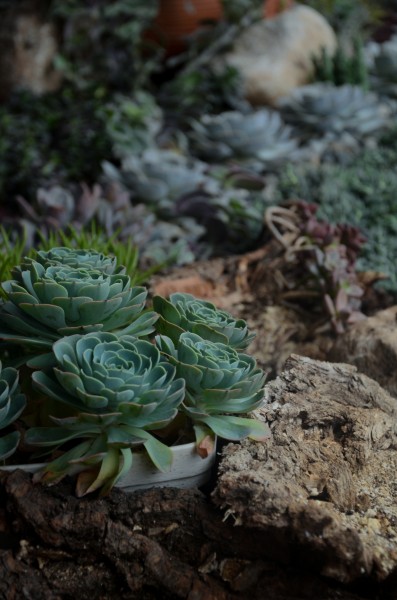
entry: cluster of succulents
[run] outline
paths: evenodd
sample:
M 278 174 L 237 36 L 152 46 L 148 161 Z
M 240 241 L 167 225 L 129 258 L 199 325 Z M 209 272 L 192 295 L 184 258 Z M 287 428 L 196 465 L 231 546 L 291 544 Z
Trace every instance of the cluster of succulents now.
M 356 265 L 358 255 L 365 241 L 364 237 L 359 229 L 349 225 L 333 224 L 318 218 L 318 205 L 296 200 L 285 207 L 269 209 L 269 213 L 274 216 L 280 209 L 280 217 L 278 221 L 286 227 L 288 241 L 284 241 L 288 258 L 286 263 L 289 273 L 284 279 L 291 279 L 291 271 L 296 282 L 293 293 L 294 298 L 306 298 L 306 301 L 315 302 L 314 310 L 323 308 L 330 324 L 335 333 L 343 333 L 350 324 L 365 318 L 361 310 L 361 301 L 364 291 L 357 274 Z M 288 289 L 291 285 L 287 283 L 287 298 Z
M 317 167 L 305 167 L 291 166 L 282 173 L 278 189 L 279 194 L 278 201 L 282 202 L 298 197 L 318 205 L 318 217 L 334 224 L 339 223 L 348 224 L 361 230 L 366 239 L 357 258 L 356 269 L 360 271 L 371 271 L 383 274 L 386 278 L 376 284 L 395 294 L 397 290 L 397 281 L 395 265 L 395 258 L 397 254 L 396 231 L 396 219 L 397 203 L 396 199 L 397 179 L 395 168 L 396 152 L 389 147 L 384 149 L 380 148 L 363 152 L 347 165 L 328 164 Z
M 140 156 L 131 156 L 124 160 L 120 170 L 110 163 L 104 163 L 105 176 L 108 182 L 121 185 L 130 195 L 133 202 L 137 202 L 151 209 L 156 216 L 176 226 L 191 232 L 187 238 L 191 244 L 191 252 L 196 258 L 206 256 L 205 247 L 211 251 L 222 253 L 226 251 L 240 251 L 251 247 L 259 239 L 262 229 L 263 217 L 267 202 L 262 190 L 264 182 L 253 179 L 255 190 L 244 189 L 242 185 L 249 187 L 253 183 L 241 173 L 239 188 L 227 181 L 227 174 L 221 177 L 212 172 L 207 164 L 199 160 L 186 157 L 172 151 L 149 149 Z M 125 225 L 124 230 L 131 233 L 129 227 Z M 204 245 L 204 253 L 200 252 Z
M 0 302 L 0 348 L 5 360 L 23 366 L 22 371 L 8 365 L 0 371 L 0 427 L 6 435 L 0 438 L 1 458 L 24 457 L 24 462 L 32 461 L 39 450 L 49 460 L 35 478 L 52 484 L 68 475 L 77 476 L 77 494 L 82 495 L 98 490 L 106 494 L 130 468 L 135 452 L 144 450 L 158 469 L 167 470 L 170 466 L 172 455 L 164 437 L 164 428 L 170 429 L 177 420 L 195 438 L 198 450 L 203 456 L 218 435 L 231 440 L 238 440 L 248 437 L 262 441 L 270 435 L 266 423 L 244 416 L 262 404 L 265 375 L 257 366 L 254 358 L 242 352 L 253 338 L 245 323 L 218 309 L 212 304 L 189 295 L 177 294 L 167 300 L 157 295 L 153 310 L 145 309 L 146 289 L 132 286 L 121 265 L 113 258 L 91 250 L 76 250 L 60 247 L 37 253 L 35 258 L 27 258 L 13 270 L 14 279 L 2 283 L 6 298 Z M 26 397 L 18 391 L 19 372 L 23 381 Z M 27 458 L 22 451 L 29 449 Z

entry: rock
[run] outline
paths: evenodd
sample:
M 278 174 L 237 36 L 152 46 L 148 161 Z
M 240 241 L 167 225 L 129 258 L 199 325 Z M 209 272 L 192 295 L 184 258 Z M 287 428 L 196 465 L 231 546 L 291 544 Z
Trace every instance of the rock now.
M 385 388 L 392 396 L 397 397 L 397 306 L 393 306 L 365 320 L 351 326 L 348 331 L 337 339 L 328 357 L 332 361 L 345 362 L 356 366 L 359 371 L 365 373 Z
M 244 30 L 235 42 L 233 50 L 220 58 L 218 64 L 233 66 L 241 72 L 246 98 L 254 105 L 273 104 L 281 97 L 287 95 L 296 87 L 309 83 L 313 69 L 312 58 L 321 54 L 323 48 L 330 54 L 334 53 L 337 43 L 334 31 L 324 18 L 315 10 L 307 6 L 296 5 L 273 19 L 261 21 Z
M 224 449 L 218 483 L 212 499 L 233 519 L 237 529 L 261 529 L 269 540 L 262 552 L 270 558 L 301 564 L 303 568 L 315 568 L 323 575 L 346 583 L 368 577 L 381 581 L 397 573 L 397 503 L 395 491 L 395 474 L 397 467 L 397 401 L 371 379 L 361 374 L 351 365 L 322 362 L 292 354 L 287 362 L 285 371 L 266 387 L 267 404 L 257 412 L 270 422 L 273 437 L 265 445 L 246 441 L 239 445 L 229 445 Z
M 5 101 L 14 90 L 25 89 L 39 95 L 57 90 L 61 86 L 62 74 L 54 68 L 53 61 L 58 49 L 58 33 L 55 25 L 47 20 L 44 0 L 26 0 L 17 6 L 13 5 L 1 12 L 0 27 L 0 99 Z
M 39 95 L 57 90 L 61 84 L 62 74 L 53 68 L 53 61 L 58 49 L 58 44 L 55 24 L 41 21 L 37 15 L 20 15 L 16 22 L 16 33 L 14 39 L 14 74 L 13 87 L 27 89 Z

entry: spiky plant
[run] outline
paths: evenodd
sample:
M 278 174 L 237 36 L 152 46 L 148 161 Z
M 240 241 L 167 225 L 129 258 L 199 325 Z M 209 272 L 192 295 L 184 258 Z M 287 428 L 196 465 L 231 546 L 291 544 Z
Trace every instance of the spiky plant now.
M 379 46 L 379 51 L 375 56 L 373 60 L 372 71 L 372 87 L 379 93 L 393 98 L 397 98 L 397 35 L 394 35 L 390 40 Z

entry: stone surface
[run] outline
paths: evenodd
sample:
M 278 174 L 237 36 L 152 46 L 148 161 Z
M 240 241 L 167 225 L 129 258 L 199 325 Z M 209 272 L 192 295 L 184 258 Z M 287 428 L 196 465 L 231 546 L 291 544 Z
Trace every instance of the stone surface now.
M 233 50 L 223 56 L 217 63 L 235 66 L 242 74 L 246 98 L 254 105 L 273 104 L 281 97 L 287 95 L 296 87 L 309 83 L 313 69 L 312 62 L 313 56 L 318 56 L 324 48 L 332 55 L 337 45 L 335 33 L 325 19 L 317 11 L 307 6 L 297 5 L 274 18 L 257 23 L 246 29 L 235 42 Z
M 377 313 L 377 314 L 351 326 L 345 334 L 338 338 L 329 355 L 329 359 L 341 362 L 345 362 L 356 366 L 359 371 L 365 373 L 374 379 L 392 395 L 397 398 L 397 306 L 393 306 Z
M 267 404 L 260 412 L 271 424 L 273 439 L 266 444 L 256 444 L 246 441 L 240 445 L 230 445 L 225 449 L 214 500 L 239 528 L 254 527 L 266 532 L 269 542 L 264 550 L 268 557 L 314 568 L 321 574 L 348 583 L 366 576 L 382 581 L 397 573 L 397 506 L 395 473 L 397 468 L 397 400 L 393 398 L 374 381 L 356 371 L 355 367 L 344 364 L 334 364 L 292 355 L 286 363 L 286 370 L 267 386 Z
M 24 0 L 18 5 L 12 4 L 0 12 L 0 99 L 5 101 L 13 90 L 25 89 L 39 95 L 57 90 L 62 82 L 62 74 L 54 68 L 53 61 L 58 49 L 58 34 L 55 25 L 47 20 L 47 0 Z

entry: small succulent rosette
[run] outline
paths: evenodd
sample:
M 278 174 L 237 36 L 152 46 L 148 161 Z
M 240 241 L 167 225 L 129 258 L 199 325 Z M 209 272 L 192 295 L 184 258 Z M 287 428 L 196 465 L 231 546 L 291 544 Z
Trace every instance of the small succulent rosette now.
M 7 297 L 0 305 L 0 341 L 22 345 L 31 352 L 37 353 L 50 348 L 54 342 L 66 335 L 81 334 L 97 331 L 111 331 L 124 334 L 131 334 L 141 337 L 153 331 L 153 325 L 158 316 L 153 312 L 144 311 L 147 294 L 146 288 L 131 286 L 130 278 L 118 269 L 111 258 L 93 253 L 66 252 L 67 249 L 58 248 L 38 255 L 39 260 L 27 259 L 19 266 L 15 267 L 12 272 L 14 279 L 1 284 Z
M 262 442 L 270 436 L 268 425 L 261 421 L 234 415 L 249 413 L 263 404 L 265 373 L 257 367 L 255 358 L 239 352 L 225 344 L 206 340 L 194 333 L 184 331 L 175 345 L 169 336 L 156 336 L 156 343 L 159 349 L 176 368 L 177 375 L 186 381 L 186 395 L 181 409 L 193 421 L 199 452 L 203 445 L 203 439 L 208 445 L 208 438 L 214 439 L 214 434 L 229 440 L 236 441 L 249 437 Z
M 204 339 L 229 345 L 237 350 L 245 350 L 255 335 L 249 332 L 246 322 L 242 319 L 236 319 L 227 312 L 216 308 L 211 302 L 198 299 L 189 293 L 173 293 L 168 300 L 160 296 L 153 297 L 153 307 L 161 317 L 155 326 L 158 332 L 171 338 L 175 344 L 183 332 L 188 331 L 198 335 Z
M 16 421 L 23 411 L 26 405 L 26 399 L 24 394 L 20 393 L 18 371 L 12 367 L 3 368 L 0 360 L 0 429 L 1 433 Z M 4 435 L 0 435 L 0 460 L 4 460 L 11 456 L 17 449 L 20 439 L 20 433 L 17 430 L 9 431 Z
M 128 335 L 119 337 L 111 333 L 96 332 L 83 335 L 68 336 L 54 343 L 53 348 L 56 366 L 34 372 L 32 378 L 35 387 L 53 401 L 52 405 L 61 416 L 54 414 L 50 417 L 55 426 L 33 427 L 26 432 L 26 442 L 32 445 L 43 447 L 62 454 L 50 462 L 37 477 L 48 482 L 57 482 L 65 476 L 78 474 L 76 493 L 80 496 L 98 489 L 105 494 L 132 465 L 133 451 L 138 446 L 144 447 L 151 460 L 157 468 L 164 471 L 170 468 L 172 460 L 171 449 L 149 433 L 165 427 L 175 418 L 185 394 L 185 382 L 180 378 L 175 380 L 176 368 L 163 358 L 154 344 Z
M 64 247 L 56 247 L 46 251 L 38 250 L 36 254 L 36 261 L 40 263 L 46 268 L 52 265 L 66 265 L 73 268 L 86 268 L 100 271 L 109 275 L 122 273 L 125 274 L 125 267 L 117 265 L 117 258 L 113 256 L 109 256 L 91 249 L 76 249 Z

